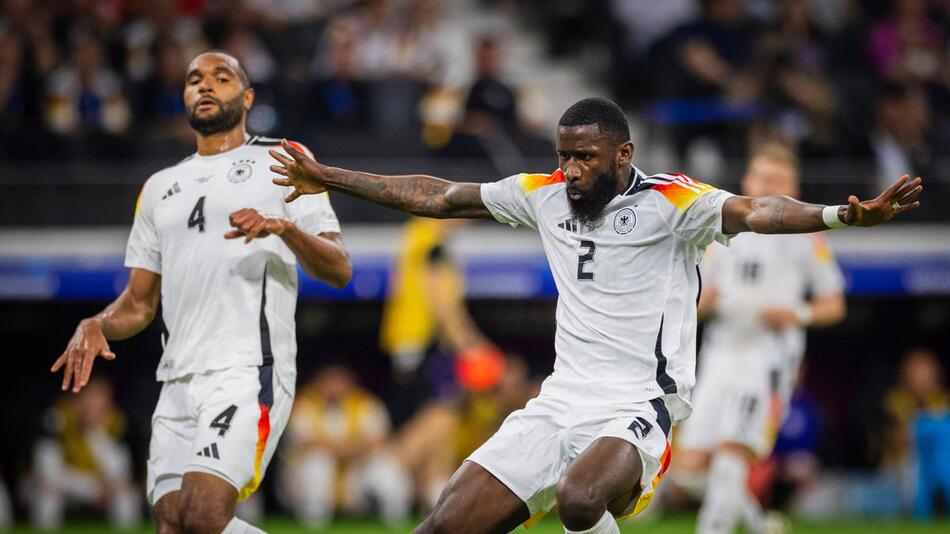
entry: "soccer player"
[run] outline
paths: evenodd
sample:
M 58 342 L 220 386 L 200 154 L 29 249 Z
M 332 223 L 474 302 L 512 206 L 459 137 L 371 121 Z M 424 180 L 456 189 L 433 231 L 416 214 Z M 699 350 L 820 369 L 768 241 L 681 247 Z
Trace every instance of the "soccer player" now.
M 118 298 L 98 314 L 80 322 L 64 353 L 53 363 L 52 372 L 64 369 L 62 388 L 78 392 L 87 384 L 95 358 L 115 359 L 107 341 L 126 339 L 142 331 L 153 320 L 161 295 L 164 350 L 156 376 L 164 385 L 153 416 L 146 493 L 154 508 L 159 533 L 255 533 L 261 531 L 234 517 L 235 502 L 256 491 L 289 416 L 295 385 L 297 262 L 312 276 L 340 288 L 349 281 L 351 269 L 335 215 L 326 195 L 310 196 L 301 207 L 281 202 L 282 194 L 269 181 L 267 149 L 276 142 L 246 135 L 245 117 L 255 98 L 244 68 L 228 53 L 214 51 L 198 55 L 189 65 L 183 94 L 189 121 L 196 134 L 197 153 L 149 178 L 140 195 L 124 263 L 131 269 L 128 284 Z
M 781 422 L 787 410 L 804 353 L 806 326 L 832 326 L 845 316 L 842 275 L 822 234 L 768 236 L 745 234 L 733 238 L 728 248 L 717 247 L 706 255 L 702 267 L 704 283 L 698 313 L 711 318 L 700 354 L 698 380 L 692 399 L 696 409 L 677 434 L 680 448 L 674 479 L 689 492 L 703 498 L 697 530 L 701 534 L 730 533 L 742 519 L 752 533 L 765 531 L 762 509 L 746 486 L 751 462 L 770 454 Z M 755 199 L 780 194 L 794 198 L 799 195 L 797 158 L 786 146 L 768 143 L 756 149 L 741 183 L 742 193 Z
M 503 532 L 539 516 L 556 504 L 566 532 L 619 533 L 617 521 L 645 508 L 670 461 L 669 428 L 690 414 L 689 392 L 694 383 L 696 303 L 699 293 L 699 261 L 706 246 L 741 232 L 801 233 L 848 225 L 871 227 L 917 207 L 921 180 L 902 177 L 878 198 L 862 202 L 853 196 L 842 207 L 805 204 L 784 196 L 755 198 L 736 196 L 680 174 L 646 175 L 632 165 L 634 148 L 623 111 L 609 100 L 594 98 L 577 101 L 559 119 L 556 143 L 559 168 L 551 174 L 518 174 L 491 184 L 458 183 L 427 176 L 381 176 L 324 166 L 284 141 L 288 155 L 271 150 L 278 164 L 270 168 L 283 176 L 274 184 L 295 187 L 286 200 L 292 201 L 304 194 L 339 191 L 422 216 L 484 218 L 538 230 L 559 292 L 554 373 L 544 381 L 540 395 L 507 418 L 497 433 L 470 456 L 453 476 L 435 508 L 416 532 Z

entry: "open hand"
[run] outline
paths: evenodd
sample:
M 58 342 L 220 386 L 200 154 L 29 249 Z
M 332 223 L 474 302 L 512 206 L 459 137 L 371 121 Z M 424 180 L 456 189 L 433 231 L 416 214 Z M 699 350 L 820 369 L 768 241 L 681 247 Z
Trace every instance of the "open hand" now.
M 282 234 L 286 226 L 287 221 L 283 218 L 266 215 L 256 209 L 246 208 L 232 213 L 229 217 L 229 222 L 234 229 L 224 234 L 225 239 L 233 239 L 245 237 L 245 244 L 250 242 L 255 238 L 262 238 L 272 234 L 278 235 Z
M 296 148 L 285 139 L 281 142 L 283 149 L 291 156 L 289 157 L 272 149 L 268 153 L 281 164 L 270 165 L 271 171 L 286 177 L 287 178 L 276 178 L 272 180 L 274 184 L 282 186 L 290 186 L 294 188 L 293 192 L 285 198 L 285 202 L 291 202 L 301 195 L 308 194 L 316 194 L 324 192 L 326 188 L 321 178 L 327 167 L 318 163 L 312 158 Z
M 55 373 L 65 366 L 64 375 L 61 390 L 67 391 L 72 383 L 72 392 L 77 393 L 87 384 L 90 376 L 95 358 L 101 356 L 107 360 L 114 360 L 116 356 L 110 349 L 99 322 L 95 319 L 86 319 L 81 321 L 62 355 L 56 360 L 51 368 L 51 372 Z
M 873 226 L 890 220 L 899 214 L 916 209 L 919 205 L 917 198 L 922 190 L 920 176 L 911 181 L 908 175 L 904 175 L 884 192 L 876 198 L 868 201 L 859 201 L 855 195 L 849 196 L 847 208 L 842 217 L 840 210 L 839 217 L 850 226 L 860 226 L 864 227 Z

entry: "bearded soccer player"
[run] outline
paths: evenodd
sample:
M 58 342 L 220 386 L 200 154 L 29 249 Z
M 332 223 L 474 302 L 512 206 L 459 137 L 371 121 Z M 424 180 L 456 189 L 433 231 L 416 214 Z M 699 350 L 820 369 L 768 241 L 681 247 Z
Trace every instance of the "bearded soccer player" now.
M 273 180 L 277 185 L 295 187 L 286 200 L 327 190 L 339 191 L 413 214 L 438 218 L 485 218 L 538 230 L 559 291 L 554 373 L 544 381 L 540 395 L 506 419 L 499 431 L 469 457 L 450 480 L 436 507 L 416 532 L 506 532 L 541 515 L 556 504 L 566 532 L 619 533 L 617 521 L 645 509 L 670 461 L 669 428 L 691 412 L 689 393 L 694 383 L 696 304 L 700 289 L 698 265 L 705 247 L 713 241 L 725 243 L 738 232 L 801 233 L 848 225 L 870 227 L 916 207 L 921 182 L 903 177 L 876 199 L 862 202 L 852 196 L 846 206 L 805 204 L 784 196 L 753 198 L 733 195 L 680 174 L 647 175 L 632 165 L 634 149 L 625 116 L 617 105 L 605 99 L 584 99 L 571 106 L 559 120 L 556 143 L 559 168 L 551 174 L 519 174 L 490 184 L 458 183 L 427 176 L 381 176 L 325 166 L 285 142 L 283 146 L 290 156 L 271 150 L 278 163 L 270 168 L 286 178 Z
M 843 277 L 822 234 L 767 236 L 746 233 L 733 239 L 728 248 L 717 247 L 707 253 L 702 265 L 703 285 L 698 314 L 710 317 L 699 361 L 698 382 L 693 395 L 695 410 L 678 432 L 679 455 L 672 480 L 692 494 L 703 499 L 697 527 L 697 534 L 723 534 L 732 533 L 741 520 L 752 534 L 766 532 L 765 517 L 756 498 L 749 492 L 747 482 L 751 462 L 771 453 L 779 427 L 786 413 L 805 348 L 805 327 L 833 325 L 843 319 L 846 307 L 843 291 Z M 775 195 L 799 196 L 798 161 L 793 152 L 781 145 L 767 144 L 755 150 L 741 184 L 743 194 L 755 199 Z
M 87 384 L 95 358 L 115 359 L 107 341 L 126 339 L 142 331 L 153 320 L 161 296 L 164 350 L 156 376 L 164 385 L 153 416 L 147 478 L 147 497 L 155 509 L 158 533 L 254 533 L 263 532 L 233 516 L 236 502 L 256 491 L 288 420 L 294 394 L 296 347 L 294 317 L 297 293 L 297 261 L 308 274 L 338 288 L 347 284 L 352 270 L 341 240 L 339 224 L 326 195 L 308 197 L 304 206 L 282 203 L 283 193 L 270 183 L 268 147 L 278 147 L 276 141 L 247 136 L 244 119 L 255 98 L 244 68 L 228 53 L 214 51 L 198 55 L 189 65 L 183 94 L 189 121 L 196 134 L 197 152 L 184 160 L 149 177 L 140 195 L 124 262 L 131 270 L 127 286 L 118 298 L 97 315 L 81 321 L 62 356 L 53 365 L 52 372 L 64 369 L 62 388 L 78 392 Z

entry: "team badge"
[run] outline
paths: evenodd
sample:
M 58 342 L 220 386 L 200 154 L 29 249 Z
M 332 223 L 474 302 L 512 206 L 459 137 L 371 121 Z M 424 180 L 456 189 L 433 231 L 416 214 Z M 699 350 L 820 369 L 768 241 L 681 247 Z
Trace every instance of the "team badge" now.
M 613 224 L 615 230 L 618 234 L 623 235 L 632 231 L 636 224 L 637 218 L 634 211 L 629 208 L 624 208 L 618 212 L 615 216 Z
M 249 160 L 240 160 L 234 163 L 227 176 L 228 180 L 233 183 L 241 183 L 249 179 L 252 174 L 252 168 L 250 164 L 255 162 Z

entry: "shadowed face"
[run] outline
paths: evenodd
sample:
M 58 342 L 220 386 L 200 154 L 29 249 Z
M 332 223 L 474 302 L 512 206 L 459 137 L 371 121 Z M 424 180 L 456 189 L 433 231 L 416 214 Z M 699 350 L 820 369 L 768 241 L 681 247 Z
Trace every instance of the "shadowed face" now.
M 188 113 L 189 122 L 193 129 L 203 135 L 210 135 L 229 131 L 242 123 L 245 114 L 253 102 L 253 90 L 246 86 L 246 80 L 240 75 L 240 68 L 235 59 L 225 54 L 215 53 L 205 53 L 196 57 L 189 66 L 185 81 L 184 100 Z
M 629 164 L 633 148 L 629 141 L 619 144 L 601 131 L 597 124 L 577 126 L 558 126 L 556 148 L 558 156 L 559 167 L 565 178 L 567 196 L 572 214 L 581 224 L 589 224 L 599 219 L 605 207 L 616 194 L 620 164 Z

